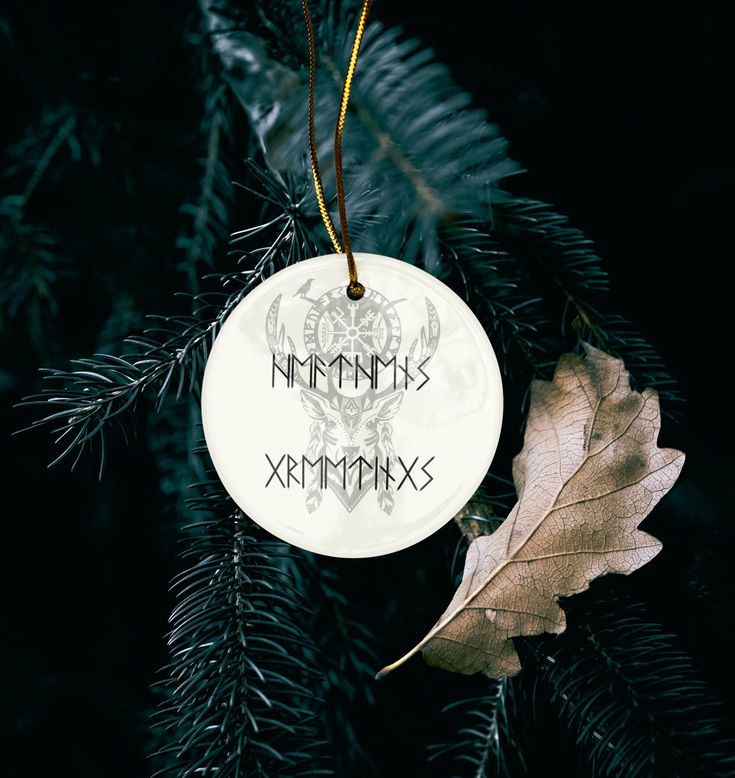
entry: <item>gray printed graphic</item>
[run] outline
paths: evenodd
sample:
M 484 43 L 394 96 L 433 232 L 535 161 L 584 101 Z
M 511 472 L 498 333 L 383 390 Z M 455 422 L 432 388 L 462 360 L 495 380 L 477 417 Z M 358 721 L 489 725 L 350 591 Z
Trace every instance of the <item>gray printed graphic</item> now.
M 303 409 L 311 420 L 305 457 L 312 461 L 326 456 L 335 463 L 345 456 L 352 463 L 362 456 L 366 462 L 395 462 L 398 456 L 394 448 L 392 422 L 409 391 L 423 386 L 428 380 L 424 371 L 436 351 L 440 335 L 440 323 L 435 305 L 426 297 L 427 319 L 407 350 L 400 351 L 403 334 L 398 308 L 406 298 L 392 301 L 370 288 L 360 301 L 352 301 L 346 295 L 344 287 L 333 288 L 317 297 L 312 292 L 314 279 L 309 279 L 292 294 L 310 304 L 304 319 L 303 332 L 306 353 L 298 353 L 292 337 L 278 319 L 282 295 L 278 295 L 269 306 L 266 321 L 266 337 L 275 362 L 298 386 Z M 363 480 L 358 468 L 351 467 L 341 477 L 336 469 L 326 475 L 326 484 L 350 513 L 368 491 L 375 491 L 380 509 L 390 515 L 394 505 L 394 488 L 390 480 L 376 477 Z M 304 486 L 307 511 L 311 513 L 322 503 L 324 485 L 318 471 L 313 471 Z

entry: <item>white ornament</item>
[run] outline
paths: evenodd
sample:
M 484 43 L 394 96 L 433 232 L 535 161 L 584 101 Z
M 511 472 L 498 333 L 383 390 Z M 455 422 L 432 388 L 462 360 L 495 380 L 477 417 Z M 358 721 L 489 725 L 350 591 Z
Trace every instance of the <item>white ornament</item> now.
M 229 494 L 248 516 L 280 539 L 314 552 L 339 557 L 370 557 L 397 551 L 424 539 L 451 519 L 472 496 L 487 472 L 496 449 L 502 421 L 502 384 L 497 361 L 484 329 L 464 302 L 449 288 L 429 274 L 405 262 L 371 254 L 355 254 L 361 280 L 367 291 L 357 302 L 347 297 L 343 255 L 330 255 L 299 262 L 269 278 L 249 293 L 231 314 L 216 339 L 203 376 L 202 409 L 205 437 L 215 468 Z

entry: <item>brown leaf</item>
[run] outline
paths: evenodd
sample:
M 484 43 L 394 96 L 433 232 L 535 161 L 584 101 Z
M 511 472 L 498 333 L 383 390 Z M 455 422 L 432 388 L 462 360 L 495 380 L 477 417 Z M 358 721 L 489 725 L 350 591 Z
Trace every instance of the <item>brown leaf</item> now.
M 649 388 L 641 394 L 632 390 L 623 362 L 586 345 L 586 360 L 568 353 L 560 359 L 552 382 L 534 381 L 523 449 L 513 462 L 513 475 L 519 501 L 494 535 L 478 537 L 469 545 L 462 582 L 445 613 L 425 638 L 409 652 L 377 675 L 385 675 L 420 650 L 429 664 L 465 674 L 482 672 L 494 679 L 517 673 L 521 668 L 511 637 L 560 632 L 565 629 L 565 615 L 557 599 L 584 591 L 594 578 L 609 573 L 628 574 L 653 558 L 661 548 L 659 540 L 636 528 L 678 478 L 685 456 L 679 451 L 656 447 L 660 424 L 658 394 Z

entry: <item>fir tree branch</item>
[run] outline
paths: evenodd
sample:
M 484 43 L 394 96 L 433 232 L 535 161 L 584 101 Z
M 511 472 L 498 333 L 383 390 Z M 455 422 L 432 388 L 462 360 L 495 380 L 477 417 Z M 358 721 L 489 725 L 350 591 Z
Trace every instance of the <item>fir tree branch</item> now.
M 105 459 L 105 430 L 114 423 L 123 429 L 136 405 L 144 397 L 152 397 L 155 409 L 160 410 L 172 393 L 178 398 L 196 387 L 214 339 L 230 313 L 255 285 L 278 269 L 301 259 L 310 245 L 309 236 L 298 221 L 300 203 L 304 195 L 287 189 L 284 183 L 253 166 L 253 174 L 257 182 L 265 187 L 263 194 L 280 207 L 280 211 L 265 223 L 235 234 L 232 241 L 238 244 L 270 233 L 274 237 L 262 248 L 250 251 L 238 250 L 238 258 L 251 264 L 249 269 L 219 276 L 224 288 L 233 291 L 194 296 L 196 310 L 189 316 L 151 316 L 160 326 L 124 340 L 129 350 L 122 356 L 103 354 L 74 361 L 80 369 L 72 370 L 47 369 L 43 371 L 49 384 L 38 394 L 25 398 L 19 405 L 58 409 L 32 423 L 29 428 L 51 427 L 61 448 L 52 465 L 71 455 L 75 464 L 87 448 L 98 442 L 101 475 Z
M 600 312 L 594 305 L 606 303 L 607 277 L 589 240 L 543 203 L 523 201 L 509 201 L 496 207 L 495 227 L 465 218 L 447 226 L 441 232 L 441 278 L 466 300 L 485 326 L 501 358 L 501 365 L 506 375 L 512 375 L 515 364 L 520 367 L 526 378 L 544 377 L 560 352 L 568 347 L 563 336 L 566 324 L 571 320 L 579 338 L 622 358 L 639 386 L 656 388 L 667 403 L 666 412 L 672 417 L 681 397 L 661 358 L 652 346 L 622 317 Z M 543 292 L 550 284 L 560 292 L 555 306 L 551 297 Z
M 446 227 L 441 234 L 441 248 L 442 268 L 440 277 L 464 299 L 483 324 L 500 355 L 501 365 L 506 375 L 512 374 L 514 362 L 520 361 L 524 366 L 528 377 L 536 375 L 552 357 L 542 337 L 547 323 L 539 308 L 539 298 L 529 298 L 520 287 L 521 279 L 516 269 L 514 260 L 480 224 L 470 219 L 463 219 Z
M 307 552 L 302 552 L 292 569 L 293 578 L 302 597 L 313 605 L 307 629 L 317 645 L 324 681 L 323 693 L 325 722 L 334 748 L 338 775 L 379 775 L 364 742 L 364 736 L 353 722 L 361 708 L 374 706 L 376 702 L 373 690 L 375 684 L 374 669 L 377 662 L 376 645 L 378 640 L 361 618 L 361 586 L 355 586 L 354 576 L 342 561 L 319 557 Z
M 229 206 L 232 196 L 232 189 L 226 167 L 222 159 L 222 145 L 229 129 L 229 121 L 226 111 L 226 87 L 220 84 L 208 101 L 204 124 L 206 135 L 206 155 L 202 161 L 203 173 L 198 197 L 195 202 L 182 206 L 182 213 L 192 216 L 191 233 L 182 233 L 177 241 L 177 246 L 186 253 L 179 267 L 187 274 L 190 288 L 196 292 L 203 265 L 210 268 L 214 267 L 214 254 L 217 245 L 228 232 Z
M 71 276 L 71 264 L 62 256 L 58 231 L 29 214 L 29 204 L 44 179 L 48 177 L 52 164 L 65 146 L 69 148 L 71 163 L 78 159 L 80 142 L 76 136 L 79 128 L 79 120 L 73 106 L 64 104 L 57 108 L 44 110 L 34 127 L 28 129 L 23 139 L 6 149 L 6 161 L 0 179 L 8 193 L 0 198 L 0 255 L 3 259 L 0 275 L 0 311 L 13 320 L 22 311 L 26 314 L 29 332 L 37 353 L 45 356 L 48 352 L 44 339 L 44 322 L 56 315 L 58 308 L 54 287 L 57 280 Z M 0 332 L 4 326 L 0 314 Z
M 198 55 L 198 83 L 204 106 L 201 129 L 204 156 L 200 161 L 202 172 L 196 197 L 182 206 L 181 212 L 191 218 L 188 228 L 179 235 L 176 245 L 185 252 L 178 268 L 186 274 L 189 290 L 194 294 L 199 293 L 199 279 L 205 268 L 214 269 L 215 257 L 218 247 L 223 246 L 229 232 L 230 212 L 233 200 L 233 188 L 228 171 L 228 148 L 232 142 L 233 124 L 233 114 L 230 90 L 223 80 L 219 61 L 207 44 L 207 37 L 203 18 L 199 15 L 199 28 L 192 41 Z
M 182 527 L 193 523 L 197 518 L 189 504 L 191 483 L 202 483 L 206 478 L 205 468 L 201 457 L 195 453 L 202 436 L 200 403 L 198 393 L 192 393 L 181 402 L 167 404 L 159 413 L 146 415 L 145 420 L 149 432 L 145 435 L 158 476 L 157 480 L 159 492 L 165 500 L 165 515 L 161 520 L 163 524 L 168 517 L 168 526 Z
M 438 265 L 438 228 L 442 221 L 456 214 L 488 215 L 491 203 L 505 196 L 498 184 L 519 168 L 506 154 L 506 142 L 481 111 L 473 108 L 470 96 L 456 87 L 448 73 L 417 41 L 404 39 L 398 30 L 386 30 L 376 21 L 368 26 L 361 53 L 358 78 L 354 86 L 345 149 L 346 190 L 352 193 L 349 205 L 351 231 L 360 250 L 399 256 L 435 271 Z M 306 49 L 292 42 L 306 39 L 290 5 L 275 3 L 255 15 L 247 31 L 232 26 L 237 16 L 229 4 L 203 4 L 226 75 L 247 113 L 270 168 L 307 177 L 305 121 Z M 319 67 L 317 75 L 316 120 L 319 151 L 328 191 L 334 191 L 330 147 L 331 125 L 339 95 L 343 65 L 351 40 L 351 3 L 340 4 L 335 8 L 326 3 L 316 8 Z M 310 197 L 309 208 L 317 211 Z M 252 34 L 260 26 L 262 35 Z
M 443 766 L 442 774 L 458 778 L 469 776 L 476 778 L 510 778 L 504 751 L 504 729 L 507 725 L 506 700 L 510 679 L 487 681 L 489 687 L 485 695 L 452 703 L 443 709 L 442 714 L 457 712 L 465 719 L 465 725 L 457 731 L 455 740 L 451 743 L 429 746 L 429 762 L 438 762 Z
M 305 607 L 284 564 L 290 553 L 284 545 L 263 539 L 259 530 L 234 507 L 217 480 L 199 484 L 199 495 L 192 500 L 192 508 L 207 515 L 190 527 L 187 548 L 181 556 L 191 565 L 173 580 L 178 602 L 171 617 L 168 701 L 155 717 L 167 743 L 154 755 L 159 767 L 157 775 L 175 774 L 181 778 L 198 775 L 271 777 L 275 776 L 328 775 L 322 745 L 318 690 L 322 685 L 315 662 L 316 650 L 300 625 L 305 621 Z
M 571 618 L 567 633 L 557 638 L 528 642 L 530 652 L 537 662 L 540 678 L 551 687 L 560 714 L 576 737 L 577 744 L 587 756 L 591 770 L 597 775 L 689 776 L 695 774 L 714 776 L 731 775 L 735 765 L 735 741 L 725 734 L 721 710 L 697 672 L 690 658 L 661 627 L 650 619 L 644 606 L 626 597 L 595 597 L 590 593 L 583 602 L 564 606 Z
M 510 251 L 518 249 L 519 259 L 528 259 L 536 262 L 544 277 L 558 287 L 562 294 L 576 309 L 579 296 L 609 292 L 608 276 L 594 249 L 593 242 L 580 231 L 571 226 L 567 217 L 557 213 L 548 204 L 524 198 L 513 198 L 497 203 L 493 209 L 493 229 Z M 581 316 L 583 311 L 576 311 Z
M 639 385 L 656 388 L 665 400 L 665 411 L 672 416 L 671 403 L 681 403 L 681 397 L 661 358 L 650 344 L 623 317 L 603 312 L 608 307 L 606 299 L 609 289 L 608 277 L 591 241 L 582 232 L 570 225 L 567 218 L 557 213 L 547 204 L 518 197 L 497 203 L 493 210 L 493 229 L 501 245 L 513 256 L 519 271 L 525 267 L 529 280 L 524 286 L 540 290 L 558 289 L 561 312 L 557 318 L 563 335 L 571 322 L 581 339 L 623 359 Z

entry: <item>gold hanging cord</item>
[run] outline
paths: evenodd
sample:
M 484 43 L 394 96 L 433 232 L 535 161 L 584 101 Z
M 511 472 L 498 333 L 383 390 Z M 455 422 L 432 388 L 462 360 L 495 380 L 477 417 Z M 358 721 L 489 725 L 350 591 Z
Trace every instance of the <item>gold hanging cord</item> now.
M 312 172 L 319 210 L 329 237 L 336 253 L 345 253 L 349 272 L 349 284 L 346 292 L 351 299 L 360 299 L 364 294 L 364 286 L 358 281 L 357 268 L 350 244 L 345 201 L 344 181 L 342 161 L 342 143 L 348 103 L 360 48 L 372 0 L 363 0 L 352 49 L 342 91 L 334 138 L 334 159 L 339 216 L 344 252 L 326 204 L 319 165 L 315 132 L 314 109 L 316 77 L 316 49 L 314 31 L 308 0 L 301 0 L 307 29 L 309 53 L 309 93 L 308 108 L 309 142 Z

